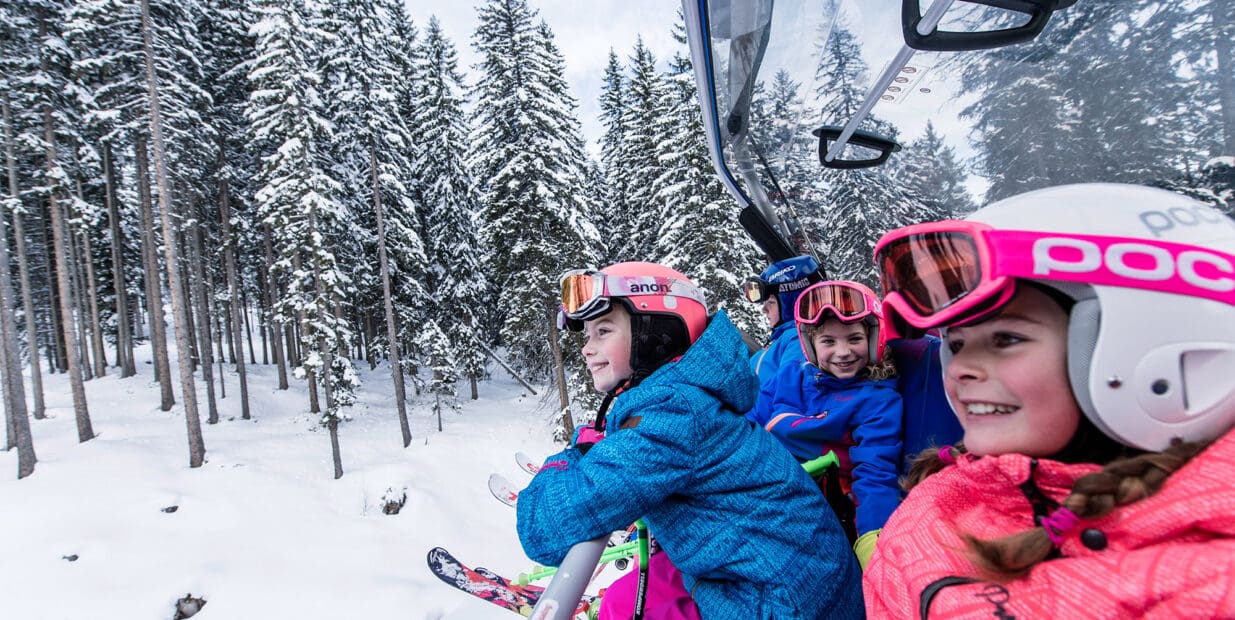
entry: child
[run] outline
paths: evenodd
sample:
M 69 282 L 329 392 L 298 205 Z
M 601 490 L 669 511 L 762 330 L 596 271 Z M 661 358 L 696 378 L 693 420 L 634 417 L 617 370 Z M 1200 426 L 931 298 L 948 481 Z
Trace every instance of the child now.
M 858 282 L 828 281 L 811 286 L 800 295 L 795 306 L 795 322 L 805 362 L 782 366 L 774 382 L 764 385 L 759 403 L 746 417 L 773 433 L 797 458 L 805 461 L 833 451 L 840 460 L 839 479 L 824 479 L 824 492 L 848 531 L 861 565 L 865 565 L 881 527 L 901 500 L 897 479 L 901 450 L 902 400 L 896 389 L 895 370 L 885 353 L 880 328 L 881 306 L 873 291 Z
M 708 319 L 702 294 L 682 274 L 661 265 L 623 262 L 600 271 L 571 271 L 562 276 L 562 324 L 586 334 L 582 351 L 596 389 L 609 395 L 598 417 L 608 435 L 583 452 L 574 447 L 548 458 L 559 465 L 542 469 L 518 498 L 518 531 L 525 553 L 536 562 L 556 566 L 574 544 L 623 528 L 642 517 L 663 550 L 681 572 L 684 587 L 705 619 L 862 617 L 859 568 L 847 548 L 845 536 L 807 474 L 773 437 L 752 427 L 739 413 L 751 407 L 757 390 L 738 331 L 722 312 Z
M 762 308 L 772 332 L 767 344 L 751 356 L 750 363 L 762 386 L 771 382 L 782 365 L 798 363 L 804 360 L 794 327 L 793 314 L 796 300 L 803 290 L 822 279 L 818 263 L 810 256 L 799 256 L 772 263 L 759 277 L 747 280 L 742 291 L 749 301 L 762 304 Z
M 959 618 L 1235 618 L 1235 450 L 1235 310 L 1235 221 L 1192 199 L 1158 189 L 1116 184 L 1083 184 L 1034 191 L 988 206 L 968 219 L 905 227 L 886 234 L 875 248 L 883 283 L 886 325 L 902 334 L 915 330 L 945 328 L 945 389 L 964 430 L 964 443 L 923 453 L 906 483 L 913 489 L 886 525 L 863 579 L 870 617 Z

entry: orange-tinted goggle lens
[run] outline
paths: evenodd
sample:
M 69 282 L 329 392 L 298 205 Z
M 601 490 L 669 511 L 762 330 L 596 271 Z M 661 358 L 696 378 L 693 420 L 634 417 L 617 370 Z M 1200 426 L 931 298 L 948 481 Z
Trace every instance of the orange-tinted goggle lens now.
M 765 299 L 764 290 L 764 284 L 760 281 L 756 279 L 750 279 L 745 282 L 743 286 L 743 293 L 748 301 L 756 303 L 763 301 Z
M 798 297 L 796 318 L 801 322 L 810 323 L 817 323 L 825 309 L 830 307 L 835 310 L 841 320 L 859 317 L 867 313 L 868 309 L 864 295 L 859 291 L 850 287 L 837 285 L 827 285 L 809 289 Z
M 563 278 L 561 284 L 561 299 L 562 305 L 568 315 L 576 313 L 596 296 L 596 279 L 590 274 L 572 274 Z
M 911 235 L 897 239 L 880 248 L 876 261 L 881 271 L 881 283 L 885 294 L 895 291 L 899 293 L 915 312 L 925 317 L 939 312 L 949 307 L 977 288 L 982 280 L 981 260 L 977 244 L 969 233 L 955 232 L 940 232 Z

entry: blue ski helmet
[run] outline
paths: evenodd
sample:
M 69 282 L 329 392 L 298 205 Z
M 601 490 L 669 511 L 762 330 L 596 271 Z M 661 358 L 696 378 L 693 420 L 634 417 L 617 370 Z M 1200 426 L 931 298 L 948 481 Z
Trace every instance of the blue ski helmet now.
M 800 293 L 812 284 L 821 281 L 820 266 L 814 258 L 808 255 L 804 255 L 782 260 L 772 264 L 760 274 L 759 280 L 765 285 L 770 294 L 774 289 L 779 305 L 779 318 L 777 325 L 786 322 L 793 322 L 795 303 Z

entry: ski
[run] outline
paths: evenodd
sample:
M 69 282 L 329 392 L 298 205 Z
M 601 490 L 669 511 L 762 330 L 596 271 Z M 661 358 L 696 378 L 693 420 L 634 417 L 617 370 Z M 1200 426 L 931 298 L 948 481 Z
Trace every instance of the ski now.
M 507 479 L 499 474 L 494 473 L 490 475 L 488 482 L 489 489 L 495 498 L 510 507 L 515 507 L 517 503 L 517 497 L 520 489 Z
M 436 546 L 427 553 L 427 561 L 429 568 L 441 581 L 466 593 L 526 617 L 530 616 L 544 588 L 530 585 L 521 586 L 483 567 L 470 568 L 460 562 L 446 550 Z M 598 602 L 598 597 L 585 594 L 575 612 L 575 616 L 586 615 L 589 609 Z
M 533 475 L 537 474 L 540 468 L 540 461 L 533 459 L 528 455 L 521 451 L 515 453 L 515 458 L 521 469 L 528 473 Z

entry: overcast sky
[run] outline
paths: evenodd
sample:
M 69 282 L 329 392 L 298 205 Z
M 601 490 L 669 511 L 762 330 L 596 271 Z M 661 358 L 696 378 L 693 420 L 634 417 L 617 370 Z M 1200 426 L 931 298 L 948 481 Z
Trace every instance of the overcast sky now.
M 626 63 L 639 34 L 655 55 L 661 68 L 665 68 L 669 59 L 678 47 L 671 35 L 681 4 L 674 0 L 596 0 L 585 2 L 574 0 L 529 0 L 529 4 L 551 28 L 566 65 L 566 77 L 579 104 L 578 116 L 591 151 L 595 153 L 602 130 L 598 120 L 599 111 L 598 100 L 610 48 Z M 473 80 L 478 76 L 472 66 L 479 61 L 471 44 L 477 24 L 477 6 L 484 4 L 479 0 L 406 0 L 408 9 L 417 27 L 423 31 L 431 16 L 436 15 L 445 33 L 454 43 L 459 53 L 461 69 Z

